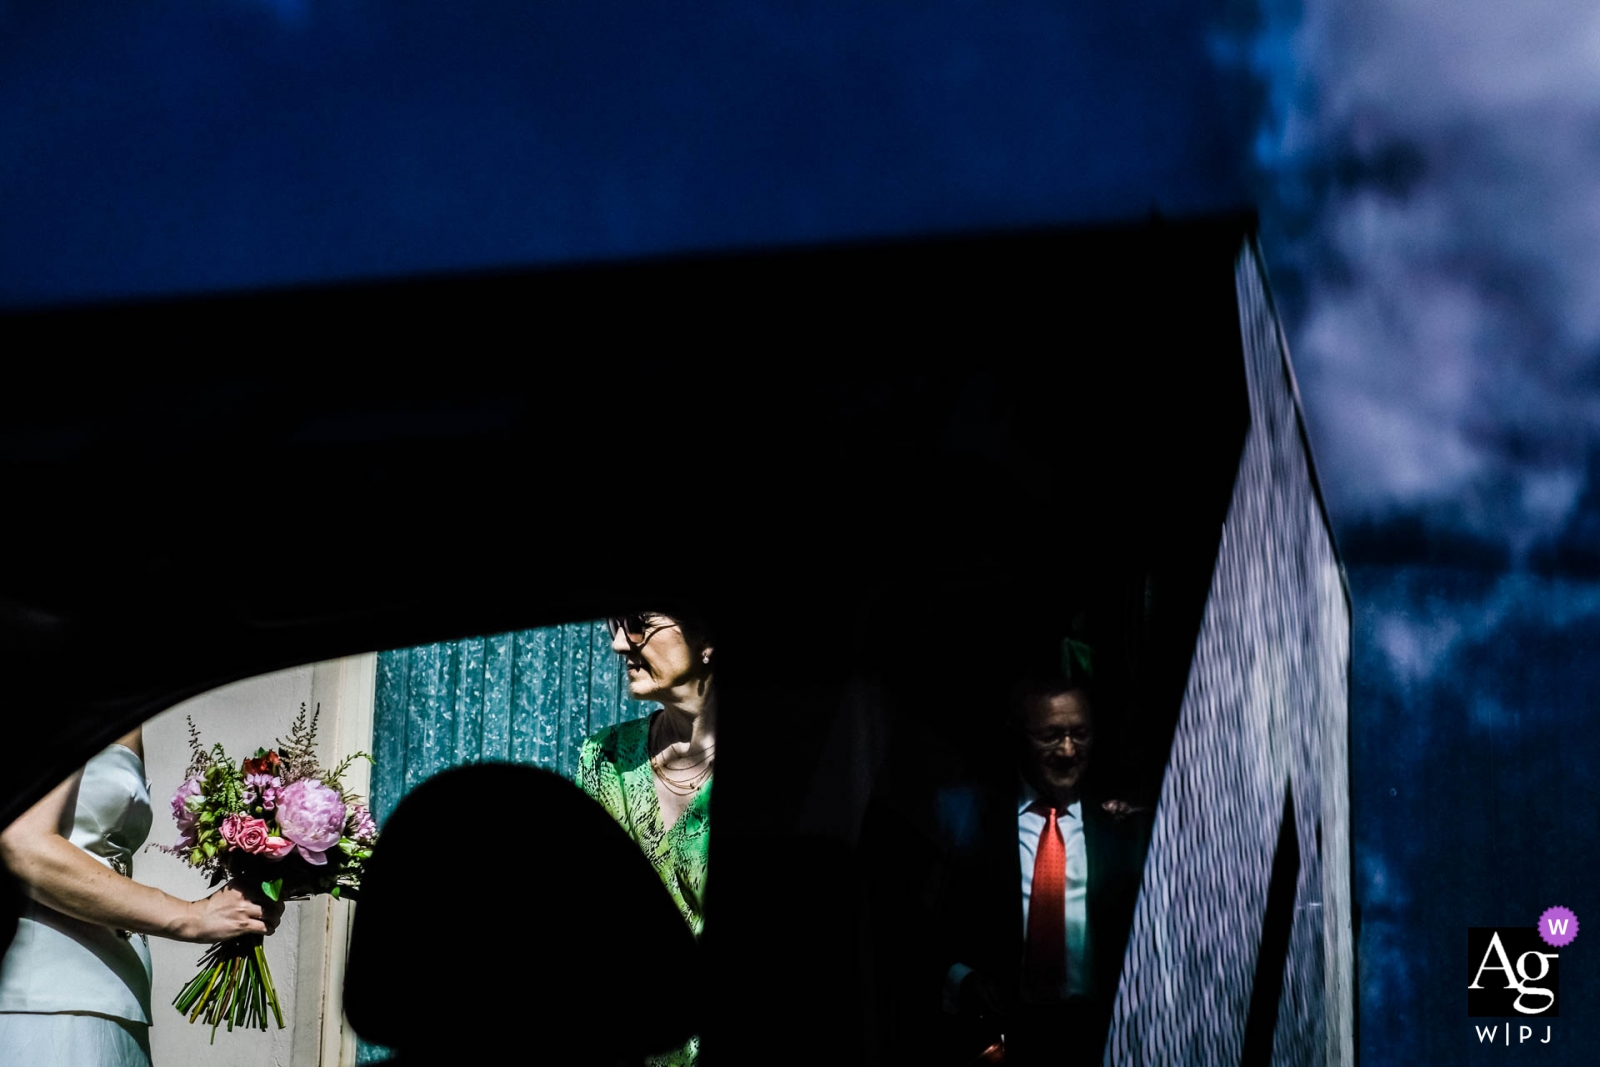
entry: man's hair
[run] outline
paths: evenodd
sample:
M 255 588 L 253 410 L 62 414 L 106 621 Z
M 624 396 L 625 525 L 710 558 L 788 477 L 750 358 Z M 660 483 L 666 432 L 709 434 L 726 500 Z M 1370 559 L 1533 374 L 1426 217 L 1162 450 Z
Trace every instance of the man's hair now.
M 1092 717 L 1096 703 L 1096 693 L 1091 679 L 1080 673 L 1075 676 L 1064 674 L 1040 674 L 1027 676 L 1014 683 L 1009 694 L 1008 708 L 1013 722 L 1019 721 L 1025 709 L 1035 701 L 1073 692 L 1080 692 L 1086 697 Z

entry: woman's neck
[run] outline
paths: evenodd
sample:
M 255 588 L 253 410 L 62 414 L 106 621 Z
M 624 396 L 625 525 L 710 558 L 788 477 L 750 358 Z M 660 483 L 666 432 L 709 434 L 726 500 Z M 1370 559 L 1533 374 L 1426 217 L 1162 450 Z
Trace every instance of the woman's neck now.
M 656 746 L 658 750 L 673 747 L 683 754 L 692 755 L 713 749 L 715 744 L 716 711 L 714 698 L 709 693 L 702 695 L 697 694 L 691 699 L 664 703 L 656 731 Z

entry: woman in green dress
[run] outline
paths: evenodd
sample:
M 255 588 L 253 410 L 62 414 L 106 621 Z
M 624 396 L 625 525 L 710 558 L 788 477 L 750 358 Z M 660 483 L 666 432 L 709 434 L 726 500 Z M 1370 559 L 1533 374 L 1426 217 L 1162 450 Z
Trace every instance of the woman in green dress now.
M 632 698 L 659 702 L 663 707 L 648 717 L 602 729 L 585 741 L 579 759 L 579 785 L 614 817 L 641 847 L 696 936 L 702 931 L 708 836 L 708 814 L 715 745 L 716 710 L 714 649 L 706 627 L 688 616 L 648 612 L 611 618 L 612 647 L 622 658 Z M 649 1059 L 650 1067 L 691 1067 L 697 1062 L 698 1036 L 679 1049 Z

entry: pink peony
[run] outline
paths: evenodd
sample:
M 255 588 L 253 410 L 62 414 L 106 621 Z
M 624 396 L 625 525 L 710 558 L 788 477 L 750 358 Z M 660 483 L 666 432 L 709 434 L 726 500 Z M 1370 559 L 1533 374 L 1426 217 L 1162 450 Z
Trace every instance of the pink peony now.
M 349 806 L 346 827 L 346 833 L 351 839 L 363 844 L 369 844 L 376 838 L 377 830 L 375 821 L 368 807 L 362 803 Z
M 326 864 L 326 851 L 336 845 L 342 835 L 346 819 L 346 807 L 339 793 L 315 779 L 302 779 L 291 784 L 281 791 L 278 796 L 277 819 L 283 837 L 293 842 L 302 857 L 309 863 L 319 866 Z

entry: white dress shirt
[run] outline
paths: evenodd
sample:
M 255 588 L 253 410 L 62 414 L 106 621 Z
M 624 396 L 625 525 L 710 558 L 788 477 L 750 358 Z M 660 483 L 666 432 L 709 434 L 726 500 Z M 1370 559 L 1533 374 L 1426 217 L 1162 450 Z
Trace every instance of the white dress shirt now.
M 1059 995 L 1063 997 L 1088 994 L 1087 945 L 1087 909 L 1086 905 L 1088 866 L 1081 802 L 1075 802 L 1057 815 L 1057 826 L 1065 845 L 1066 887 L 1065 914 L 1066 962 L 1065 981 Z M 1027 926 L 1035 860 L 1040 838 L 1047 824 L 1046 816 L 1030 809 L 1040 796 L 1024 781 L 1019 783 L 1017 827 L 1020 866 L 1021 920 L 1019 934 L 1026 948 Z M 943 1002 L 946 1011 L 953 1014 L 957 1009 L 960 983 L 973 968 L 958 961 L 947 973 Z

